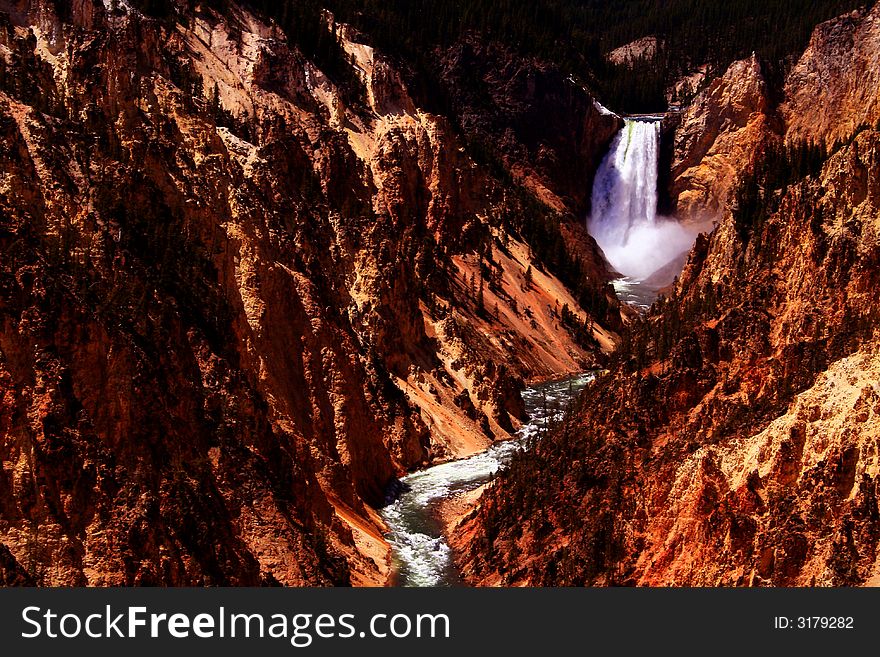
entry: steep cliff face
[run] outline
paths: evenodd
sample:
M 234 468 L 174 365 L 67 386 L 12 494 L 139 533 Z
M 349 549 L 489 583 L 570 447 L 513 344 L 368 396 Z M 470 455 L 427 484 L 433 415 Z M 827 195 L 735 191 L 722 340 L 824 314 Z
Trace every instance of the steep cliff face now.
M 222 15 L 198 8 L 177 23 L 146 18 L 125 3 L 77 2 L 58 10 L 54 2 L 0 2 L 0 125 L 6 147 L 0 155 L 0 450 L 0 571 L 7 582 L 65 585 L 152 584 L 381 583 L 390 569 L 377 514 L 388 481 L 417 464 L 470 452 L 508 433 L 521 418 L 520 380 L 568 373 L 592 364 L 616 337 L 596 323 L 516 233 L 523 203 L 469 156 L 448 120 L 417 108 L 395 68 L 344 27 L 338 31 L 360 88 L 344 93 L 276 29 L 233 5 Z M 587 286 L 605 299 L 599 276 Z
M 451 101 L 465 133 L 475 142 L 495 145 L 513 175 L 531 189 L 543 200 L 561 212 L 569 212 L 580 218 L 588 214 L 593 175 L 615 133 L 622 125 L 622 120 L 601 110 L 579 84 L 553 67 L 534 59 L 523 59 L 497 43 L 483 43 L 473 39 L 458 44 L 442 54 L 442 80 L 452 90 Z
M 674 129 L 668 191 L 674 213 L 684 222 L 718 221 L 730 205 L 735 185 L 740 176 L 754 167 L 756 160 L 767 146 L 783 141 L 823 143 L 828 149 L 863 126 L 875 126 L 880 118 L 880 106 L 877 95 L 880 49 L 880 7 L 873 5 L 821 24 L 814 31 L 808 47 L 787 76 L 783 91 L 783 101 L 777 105 L 773 100 L 759 62 L 755 57 L 732 64 L 725 74 L 711 82 L 672 122 Z
M 785 156 L 771 148 L 759 156 L 753 181 L 758 200 L 734 195 L 712 235 L 700 237 L 674 291 L 628 336 L 611 370 L 583 395 L 569 420 L 499 479 L 454 533 L 462 568 L 471 582 L 486 584 L 779 585 L 853 585 L 877 580 L 880 530 L 878 499 L 878 357 L 880 306 L 876 298 L 880 257 L 880 131 L 869 127 L 853 130 L 827 123 L 813 135 L 835 135 L 836 147 L 826 156 L 796 145 L 805 135 L 794 126 Z M 825 45 L 827 56 L 846 57 L 863 49 L 842 30 L 839 43 Z M 829 78 L 813 94 L 845 97 Z M 817 30 L 811 49 L 830 31 L 827 24 Z M 843 64 L 825 62 L 823 68 L 843 71 Z M 853 107 L 846 116 L 863 116 L 867 110 Z M 796 88 L 797 67 L 786 88 Z M 864 104 L 876 104 L 876 87 Z
M 814 32 L 808 48 L 790 74 L 785 87 L 786 100 L 781 109 L 789 138 L 823 141 L 830 147 L 836 141 L 845 138 L 863 124 L 875 126 L 880 118 L 880 101 L 876 91 L 880 83 L 880 68 L 876 65 L 880 54 L 880 7 L 875 4 L 870 10 L 863 9 L 822 24 Z
M 741 172 L 752 168 L 764 142 L 772 137 L 778 130 L 760 63 L 753 58 L 734 62 L 723 75 L 712 82 L 674 119 L 677 123 L 673 135 L 669 191 L 675 215 L 686 223 L 707 223 L 721 218 L 731 199 L 731 195 Z

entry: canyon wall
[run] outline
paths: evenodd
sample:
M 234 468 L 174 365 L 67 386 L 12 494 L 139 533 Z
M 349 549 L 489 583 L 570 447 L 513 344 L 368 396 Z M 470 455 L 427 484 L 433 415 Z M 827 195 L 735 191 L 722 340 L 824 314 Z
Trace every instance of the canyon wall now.
M 862 125 L 875 125 L 880 118 L 880 101 L 876 90 L 880 87 L 880 68 L 877 63 L 880 52 L 880 12 L 876 6 L 870 11 L 863 9 L 822 24 L 814 31 L 809 46 L 788 77 L 785 86 L 785 101 L 781 107 L 788 138 L 822 141 L 830 148 L 836 141 L 845 139 Z
M 754 56 L 750 59 L 734 62 L 722 76 L 713 80 L 675 119 L 675 128 L 672 132 L 672 160 L 669 175 L 670 184 L 668 192 L 673 202 L 673 211 L 679 220 L 688 224 L 704 225 L 720 218 L 729 205 L 739 174 L 753 167 L 765 141 L 777 134 L 773 112 L 760 62 Z
M 149 19 L 124 2 L 0 1 L 0 252 L 0 573 L 4 582 L 49 585 L 354 584 L 385 583 L 391 568 L 377 513 L 389 482 L 410 468 L 474 451 L 511 432 L 522 418 L 521 381 L 567 374 L 599 363 L 615 343 L 615 303 L 608 294 L 594 243 L 580 235 L 577 267 L 562 271 L 539 261 L 521 226 L 539 218 L 573 244 L 559 216 L 572 210 L 563 203 L 550 206 L 523 184 L 502 184 L 491 167 L 472 159 L 455 120 L 420 109 L 396 68 L 345 26 L 334 26 L 355 84 L 338 85 L 275 27 L 232 4 L 222 13 L 183 4 L 177 20 Z M 566 89 L 584 109 L 572 127 L 583 143 L 577 153 L 560 153 L 558 165 L 589 171 L 616 121 L 599 113 L 583 91 Z M 554 146 L 536 138 L 532 150 L 553 161 Z M 577 286 L 557 279 L 576 270 Z
M 671 164 L 667 189 L 674 214 L 687 224 L 719 221 L 732 202 L 734 189 L 741 174 L 752 169 L 768 145 L 801 142 L 823 143 L 829 149 L 863 126 L 875 126 L 880 118 L 876 89 L 880 86 L 878 60 L 880 56 L 880 13 L 876 7 L 858 10 L 817 26 L 806 49 L 787 76 L 782 89 L 770 89 L 762 63 L 755 57 L 733 63 L 723 75 L 711 81 L 680 114 L 668 120 L 671 137 Z M 774 99 L 781 94 L 781 103 Z
M 476 584 L 565 585 L 834 586 L 876 583 L 880 574 L 878 460 L 880 309 L 875 292 L 880 281 L 880 129 L 870 122 L 878 99 L 878 86 L 856 87 L 855 80 L 876 77 L 880 64 L 873 35 L 880 8 L 818 26 L 807 52 L 788 77 L 785 102 L 776 110 L 754 112 L 754 103 L 713 102 L 724 81 L 715 81 L 694 105 L 720 114 L 699 119 L 704 126 L 728 125 L 732 130 L 701 129 L 709 147 L 696 137 L 683 152 L 704 152 L 693 166 L 724 172 L 741 168 L 715 159 L 711 145 L 722 139 L 736 141 L 755 125 L 758 137 L 732 149 L 741 161 L 755 161 L 734 177 L 746 189 L 718 205 L 718 227 L 699 238 L 676 287 L 627 338 L 609 372 L 585 392 L 562 425 L 498 479 L 453 533 L 459 564 L 469 581 Z M 734 65 L 746 87 L 756 89 L 757 67 L 747 62 Z M 839 99 L 826 105 L 812 100 L 809 116 L 822 114 L 822 121 L 796 118 L 810 99 Z M 766 133 L 756 128 L 774 113 L 783 120 Z M 722 117 L 740 105 L 739 120 Z M 809 145 L 809 140 L 827 142 L 827 151 Z M 804 71 L 838 71 L 833 75 L 806 75 Z M 682 136 L 695 117 L 684 116 Z M 788 148 L 776 147 L 787 131 Z
M 607 146 L 623 124 L 621 120 L 598 109 L 592 97 L 571 76 L 566 76 L 558 69 L 534 58 L 523 58 L 496 42 L 484 43 L 471 38 L 444 51 L 440 61 L 441 77 L 446 87 L 452 90 L 450 101 L 465 133 L 473 140 L 485 144 L 494 144 L 513 176 L 549 205 L 581 219 L 589 213 L 590 194 L 596 167 L 607 151 Z

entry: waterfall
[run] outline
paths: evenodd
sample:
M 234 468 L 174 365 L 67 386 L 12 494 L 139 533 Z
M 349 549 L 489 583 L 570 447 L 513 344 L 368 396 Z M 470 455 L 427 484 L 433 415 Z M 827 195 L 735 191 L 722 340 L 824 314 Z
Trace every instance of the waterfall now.
M 607 154 L 597 171 L 592 192 L 592 215 L 588 222 L 589 231 L 602 249 L 610 265 L 619 273 L 632 279 L 644 280 L 674 265 L 693 244 L 694 235 L 675 221 L 657 215 L 657 188 L 660 133 L 660 122 L 655 119 L 626 119 L 624 126 L 615 137 Z

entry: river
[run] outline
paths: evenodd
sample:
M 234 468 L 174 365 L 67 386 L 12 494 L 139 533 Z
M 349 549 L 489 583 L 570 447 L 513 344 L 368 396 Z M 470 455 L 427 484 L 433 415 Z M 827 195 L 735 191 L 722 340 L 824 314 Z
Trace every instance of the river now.
M 398 585 L 416 587 L 462 585 L 454 564 L 450 549 L 442 534 L 440 522 L 437 518 L 437 507 L 444 500 L 476 488 L 490 480 L 497 471 L 506 467 L 514 453 L 525 448 L 550 421 L 561 417 L 570 400 L 590 381 L 594 379 L 596 373 L 585 373 L 569 379 L 528 387 L 522 393 L 529 419 L 511 440 L 495 443 L 482 453 L 466 458 L 437 465 L 410 474 L 401 479 L 404 491 L 395 501 L 384 508 L 382 515 L 389 528 L 387 538 L 391 544 Z
M 651 284 L 650 282 L 628 277 L 623 277 L 612 281 L 612 285 L 619 300 L 624 303 L 634 307 L 643 312 L 648 310 L 657 298 L 661 288 Z

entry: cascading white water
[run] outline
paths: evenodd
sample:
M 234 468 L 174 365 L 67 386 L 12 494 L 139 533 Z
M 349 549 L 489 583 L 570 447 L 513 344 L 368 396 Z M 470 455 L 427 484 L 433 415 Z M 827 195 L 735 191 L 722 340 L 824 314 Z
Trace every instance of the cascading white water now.
M 562 417 L 564 410 L 582 388 L 596 377 L 593 371 L 565 381 L 559 381 L 526 388 L 522 394 L 530 420 L 519 429 L 516 438 L 496 443 L 484 452 L 468 458 L 441 464 L 408 475 L 401 480 L 406 489 L 398 499 L 384 508 L 382 515 L 389 528 L 387 537 L 393 549 L 394 560 L 398 573 L 398 583 L 404 586 L 448 586 L 461 584 L 434 508 L 439 501 L 474 489 L 490 480 L 494 473 L 506 467 L 517 452 L 529 448 L 547 426 Z
M 660 123 L 657 119 L 626 119 L 624 126 L 612 142 L 610 149 L 597 171 L 592 192 L 592 215 L 588 222 L 589 230 L 603 251 L 610 265 L 621 274 L 637 281 L 643 281 L 676 261 L 691 247 L 695 235 L 676 222 L 657 215 L 657 193 Z

